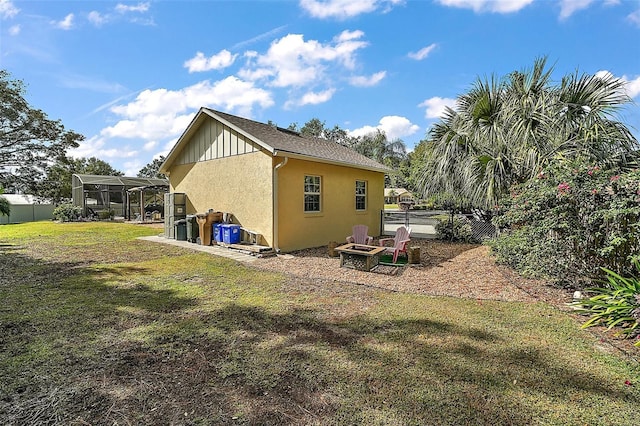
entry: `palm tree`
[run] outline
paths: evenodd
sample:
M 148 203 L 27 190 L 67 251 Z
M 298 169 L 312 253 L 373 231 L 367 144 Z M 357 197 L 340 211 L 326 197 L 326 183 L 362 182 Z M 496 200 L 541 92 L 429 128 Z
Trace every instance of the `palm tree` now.
M 478 79 L 468 93 L 458 97 L 455 109 L 447 109 L 441 121 L 434 126 L 429 134 L 430 143 L 422 165 L 420 185 L 424 193 L 447 193 L 460 195 L 478 208 L 492 208 L 511 185 L 531 179 L 545 164 L 560 159 L 579 159 L 602 165 L 622 165 L 636 164 L 637 141 L 623 124 L 616 120 L 619 109 L 630 100 L 624 91 L 624 82 L 611 76 L 580 75 L 576 73 L 563 78 L 560 85 L 553 85 L 551 81 L 552 68 L 546 67 L 546 58 L 537 59 L 530 70 L 513 72 L 505 78 Z
M 406 158 L 406 147 L 403 141 L 399 139 L 393 141 L 389 141 L 384 131 L 377 129 L 376 131 L 358 138 L 354 143 L 353 149 L 361 154 L 389 167 L 397 167 L 402 160 Z

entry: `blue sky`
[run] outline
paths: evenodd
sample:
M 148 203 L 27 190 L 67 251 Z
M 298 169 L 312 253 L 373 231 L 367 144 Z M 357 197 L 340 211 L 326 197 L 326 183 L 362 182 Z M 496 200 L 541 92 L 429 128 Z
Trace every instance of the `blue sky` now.
M 555 69 L 554 79 L 576 72 L 593 74 L 606 71 L 627 82 L 627 92 L 637 102 L 621 112 L 624 123 L 640 130 L 640 0 L 371 0 L 227 1 L 38 1 L 0 0 L 0 66 L 26 83 L 28 102 L 87 138 L 73 156 L 98 157 L 131 176 L 155 157 L 168 152 L 201 105 L 264 122 L 271 120 L 282 127 L 316 118 L 359 135 L 377 128 L 384 130 L 390 139 L 402 139 L 410 149 L 425 136 L 446 105 L 452 105 L 455 97 L 467 91 L 476 79 L 530 68 L 537 57 L 546 56 Z

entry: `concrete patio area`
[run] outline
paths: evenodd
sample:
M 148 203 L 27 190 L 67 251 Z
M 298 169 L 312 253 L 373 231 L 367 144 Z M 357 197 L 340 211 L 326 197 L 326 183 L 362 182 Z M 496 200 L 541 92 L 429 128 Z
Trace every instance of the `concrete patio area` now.
M 189 241 L 182 241 L 166 238 L 162 236 L 149 236 L 147 237 L 141 237 L 138 239 L 152 242 L 176 246 L 197 251 L 204 252 L 215 255 L 235 260 L 241 262 L 250 263 L 256 261 L 257 257 L 232 249 L 216 245 L 206 246 L 188 242 Z

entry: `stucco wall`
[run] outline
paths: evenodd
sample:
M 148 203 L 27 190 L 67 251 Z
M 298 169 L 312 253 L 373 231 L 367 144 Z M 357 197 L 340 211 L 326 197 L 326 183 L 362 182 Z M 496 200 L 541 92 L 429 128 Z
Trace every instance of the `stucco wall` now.
M 172 192 L 183 192 L 187 194 L 187 214 L 209 211 L 209 209 L 232 213 L 243 227 L 262 234 L 264 239 L 262 243 L 270 246 L 273 242 L 272 231 L 273 224 L 272 213 L 272 160 L 270 155 L 260 151 L 256 152 L 171 167 L 169 179 Z
M 382 173 L 293 159 L 290 159 L 287 164 L 278 171 L 278 246 L 284 252 L 305 248 L 322 246 L 331 241 L 344 242 L 347 235 L 351 235 L 353 225 L 364 224 L 369 227 L 369 235 L 380 236 L 380 213 L 384 206 L 384 174 Z M 321 213 L 304 213 L 304 175 L 314 175 L 321 176 Z M 367 209 L 363 211 L 356 211 L 355 202 L 355 180 L 365 180 L 367 184 Z M 283 160 L 276 158 L 274 164 Z

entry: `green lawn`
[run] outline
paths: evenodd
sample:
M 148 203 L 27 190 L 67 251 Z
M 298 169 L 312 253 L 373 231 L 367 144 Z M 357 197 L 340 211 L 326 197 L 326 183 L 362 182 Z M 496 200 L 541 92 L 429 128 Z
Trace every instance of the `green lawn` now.
M 161 230 L 126 224 L 102 223 L 63 224 L 46 222 L 0 226 L 0 423 L 4 425 L 45 424 L 136 424 L 463 425 L 637 425 L 640 402 L 640 369 L 638 363 L 608 349 L 564 312 L 542 303 L 513 303 L 441 298 L 387 292 L 334 282 L 315 283 L 252 269 L 224 258 L 136 240 L 138 236 L 158 234 Z

